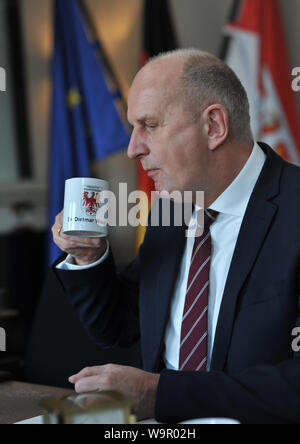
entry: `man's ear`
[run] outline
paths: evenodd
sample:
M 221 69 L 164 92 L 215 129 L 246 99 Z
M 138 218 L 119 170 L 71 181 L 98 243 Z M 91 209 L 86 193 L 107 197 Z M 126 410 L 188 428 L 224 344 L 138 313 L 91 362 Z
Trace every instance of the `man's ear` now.
M 206 139 L 207 137 L 208 148 L 212 151 L 216 149 L 225 142 L 228 137 L 229 133 L 229 117 L 228 113 L 226 109 L 223 105 L 215 104 L 210 106 L 204 111 L 203 116 L 205 124 L 204 123 L 204 128 Z

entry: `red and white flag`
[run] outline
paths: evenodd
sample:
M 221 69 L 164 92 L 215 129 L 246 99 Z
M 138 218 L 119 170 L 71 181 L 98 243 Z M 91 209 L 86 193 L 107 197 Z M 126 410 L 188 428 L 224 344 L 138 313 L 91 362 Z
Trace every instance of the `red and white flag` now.
M 295 99 L 295 94 L 292 89 L 292 70 L 289 64 L 280 10 L 277 0 L 243 0 L 235 4 L 236 10 L 235 19 L 226 25 L 225 33 L 229 38 L 225 60 L 236 73 L 241 80 L 247 91 L 250 103 L 251 123 L 255 139 L 267 143 L 275 149 L 277 153 L 290 162 L 300 165 L 300 137 L 298 112 Z

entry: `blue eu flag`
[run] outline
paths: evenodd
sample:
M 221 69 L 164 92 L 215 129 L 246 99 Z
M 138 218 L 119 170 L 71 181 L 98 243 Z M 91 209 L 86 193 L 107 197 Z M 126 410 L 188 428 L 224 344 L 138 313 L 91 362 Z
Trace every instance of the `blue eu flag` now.
M 126 148 L 129 142 L 129 134 L 117 111 L 116 104 L 118 94 L 109 90 L 102 66 L 97 55 L 100 46 L 89 40 L 76 0 L 55 0 L 55 40 L 53 70 L 52 129 L 50 160 L 50 197 L 49 207 L 50 227 L 54 222 L 55 216 L 62 210 L 63 206 L 65 180 L 74 177 L 90 177 L 90 160 L 100 160 L 118 150 Z M 51 239 L 50 244 L 50 263 L 54 262 L 60 254 L 59 250 Z

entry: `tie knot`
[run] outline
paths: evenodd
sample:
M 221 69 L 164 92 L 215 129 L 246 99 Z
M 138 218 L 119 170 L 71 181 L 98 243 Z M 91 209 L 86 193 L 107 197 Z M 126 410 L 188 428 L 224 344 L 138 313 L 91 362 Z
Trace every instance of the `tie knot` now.
M 209 209 L 205 209 L 204 212 L 204 221 L 205 229 L 209 228 L 213 222 L 217 219 L 219 213 L 216 211 Z
M 205 234 L 209 231 L 210 227 L 215 220 L 216 220 L 219 213 L 213 210 L 201 209 L 203 210 L 198 211 L 197 215 L 198 223 L 198 227 L 196 231 L 195 237 L 197 237 L 201 236 Z

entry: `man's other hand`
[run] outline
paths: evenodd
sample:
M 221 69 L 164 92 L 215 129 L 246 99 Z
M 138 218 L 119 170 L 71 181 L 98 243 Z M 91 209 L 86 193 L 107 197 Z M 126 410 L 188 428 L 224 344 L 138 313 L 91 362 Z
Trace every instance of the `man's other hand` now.
M 109 364 L 108 365 L 86 368 L 79 373 L 70 377 L 69 381 L 75 385 L 75 389 L 77 393 L 97 392 L 106 391 L 116 391 L 135 401 L 135 410 L 138 420 L 149 418 L 154 418 L 156 394 L 160 375 L 149 373 L 132 367 Z

